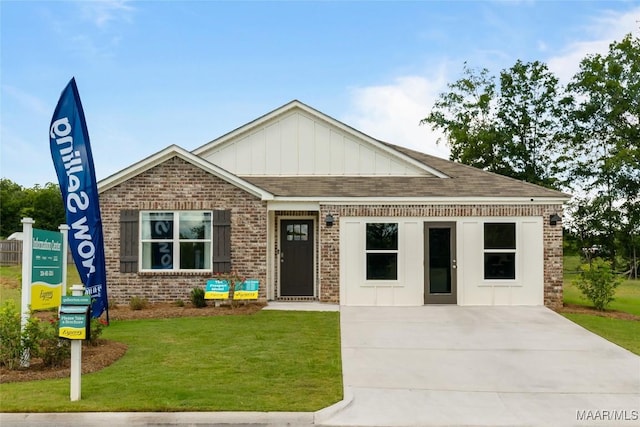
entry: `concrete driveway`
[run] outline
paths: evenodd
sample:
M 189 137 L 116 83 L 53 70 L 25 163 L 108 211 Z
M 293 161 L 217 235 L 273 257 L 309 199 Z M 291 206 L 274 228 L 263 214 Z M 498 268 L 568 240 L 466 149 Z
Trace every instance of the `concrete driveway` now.
M 544 307 L 487 307 L 426 306 L 422 307 L 341 307 L 342 351 L 345 401 L 316 415 L 316 423 L 326 425 L 357 426 L 487 426 L 640 425 L 640 357 L 589 332 Z

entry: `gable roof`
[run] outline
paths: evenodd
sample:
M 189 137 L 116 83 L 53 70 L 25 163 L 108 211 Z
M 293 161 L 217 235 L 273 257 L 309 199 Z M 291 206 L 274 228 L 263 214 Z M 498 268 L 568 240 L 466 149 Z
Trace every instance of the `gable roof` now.
M 267 191 L 219 167 L 208 162 L 176 145 L 171 145 L 139 162 L 132 165 L 102 180 L 98 184 L 98 192 L 100 193 L 107 190 L 152 168 L 172 158 L 177 157 L 215 176 L 264 200 L 269 200 L 273 198 L 273 195 Z
M 570 195 L 533 184 L 517 180 L 378 140 L 364 134 L 298 101 L 293 101 L 285 105 L 190 152 L 178 146 L 173 145 L 98 182 L 99 193 L 105 191 L 174 157 L 178 157 L 264 200 L 359 202 L 371 201 L 378 202 L 476 202 L 488 203 L 507 202 L 517 203 L 532 202 L 561 203 L 570 199 Z M 319 174 L 302 176 L 235 174 L 213 163 L 202 157 L 226 144 L 230 144 L 281 116 L 294 111 L 301 111 L 353 135 L 363 144 L 368 144 L 396 159 L 422 171 L 420 174 L 393 174 L 368 176 Z
M 343 176 L 399 175 L 447 177 L 447 175 L 335 119 L 297 100 L 294 100 L 192 151 L 196 155 L 221 166 L 233 173 L 243 176 L 324 176 L 328 175 Z

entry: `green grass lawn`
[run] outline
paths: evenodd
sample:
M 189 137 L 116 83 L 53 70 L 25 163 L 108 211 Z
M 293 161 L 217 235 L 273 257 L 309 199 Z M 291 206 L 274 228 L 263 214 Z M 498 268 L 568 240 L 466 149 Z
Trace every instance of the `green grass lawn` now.
M 585 328 L 635 353 L 640 355 L 640 321 L 634 320 L 615 319 L 589 314 L 575 314 L 565 313 L 564 316 Z M 640 317 L 640 280 L 625 280 L 616 290 L 615 299 L 606 309 L 633 314 Z M 578 256 L 565 256 L 564 261 L 564 300 L 565 304 L 579 305 L 587 307 L 593 307 L 592 303 L 582 295 L 580 291 L 572 282 L 577 276 L 580 261 Z
M 130 347 L 124 357 L 104 370 L 82 376 L 82 399 L 77 402 L 69 402 L 69 379 L 0 384 L 0 410 L 8 412 L 131 411 L 316 411 L 342 399 L 342 383 L 339 326 L 339 312 L 306 312 L 262 311 L 253 315 L 122 321 L 115 321 L 105 329 L 103 337 L 125 343 Z

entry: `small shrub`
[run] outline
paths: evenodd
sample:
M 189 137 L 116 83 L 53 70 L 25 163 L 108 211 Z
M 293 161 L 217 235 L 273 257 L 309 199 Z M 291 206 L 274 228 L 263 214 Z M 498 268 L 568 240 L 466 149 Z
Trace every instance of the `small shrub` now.
M 149 304 L 148 299 L 135 296 L 130 299 L 129 305 L 131 310 L 141 310 L 147 308 Z
M 573 283 L 583 294 L 587 298 L 591 301 L 596 309 L 603 312 L 610 302 L 614 300 L 615 290 L 623 280 L 612 271 L 610 263 L 600 258 L 594 258 L 591 263 L 582 265 L 580 275 Z
M 180 307 L 184 307 L 185 304 L 183 300 L 181 299 L 179 299 L 174 302 L 174 304 L 175 306 Z
M 194 306 L 198 308 L 202 308 L 206 306 L 207 304 L 206 300 L 205 299 L 205 293 L 204 289 L 200 288 L 193 288 L 190 295 L 191 297 L 191 301 Z
M 88 345 L 96 346 L 100 343 L 98 341 L 103 331 L 104 326 L 107 326 L 108 324 L 106 320 L 101 318 L 92 318 L 90 322 L 90 334 L 88 342 L 87 340 Z
M 21 332 L 21 315 L 16 305 L 12 300 L 7 300 L 0 309 L 0 365 L 13 369 L 20 367 L 22 355 L 26 352 L 32 355 L 37 354 L 38 350 L 38 340 L 40 336 L 39 320 L 30 316 L 24 332 Z
M 59 338 L 59 319 L 56 317 L 51 317 L 48 322 L 41 322 L 39 341 L 38 356 L 42 359 L 44 366 L 51 367 L 55 367 L 62 366 L 70 357 L 70 340 Z

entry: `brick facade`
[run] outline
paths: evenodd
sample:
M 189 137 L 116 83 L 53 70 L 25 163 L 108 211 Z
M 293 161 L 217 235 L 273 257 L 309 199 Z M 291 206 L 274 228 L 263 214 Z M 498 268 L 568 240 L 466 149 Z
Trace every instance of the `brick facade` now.
M 119 212 L 126 209 L 153 210 L 231 210 L 231 261 L 233 270 L 242 276 L 259 279 L 261 284 L 260 298 L 266 299 L 267 253 L 267 215 L 266 202 L 202 170 L 179 158 L 175 157 L 128 180 L 100 194 L 105 250 L 108 289 L 110 301 L 120 304 L 128 303 L 133 296 L 143 297 L 152 302 L 172 302 L 180 299 L 188 302 L 192 287 L 203 287 L 207 279 L 211 278 L 211 274 L 162 272 L 144 273 L 121 273 L 119 260 L 120 246 Z

